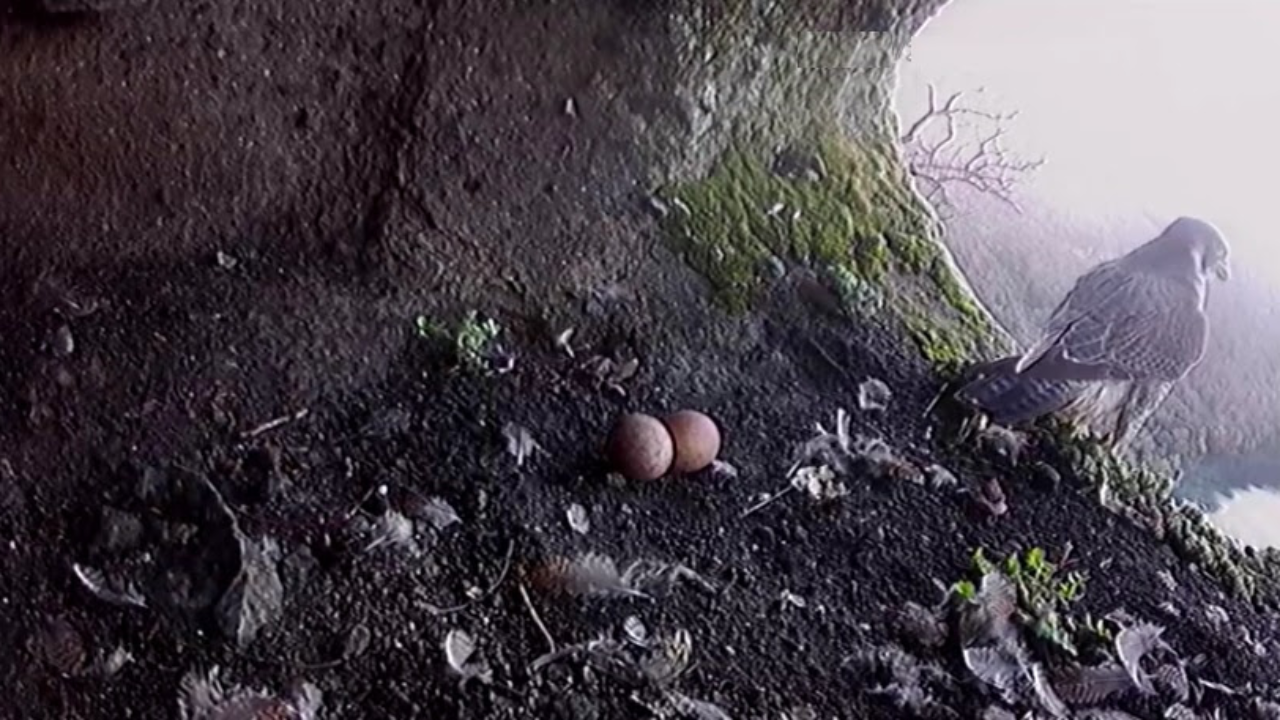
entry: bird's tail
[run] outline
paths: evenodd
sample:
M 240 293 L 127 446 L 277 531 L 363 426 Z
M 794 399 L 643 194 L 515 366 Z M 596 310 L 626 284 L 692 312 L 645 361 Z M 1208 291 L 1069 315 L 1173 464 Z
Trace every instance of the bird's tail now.
M 978 365 L 970 369 L 963 385 L 954 393 L 957 399 L 981 411 L 997 424 L 1010 425 L 1029 421 L 1063 409 L 1079 398 L 1085 389 L 1085 384 L 1073 381 L 1039 378 L 1017 373 L 1016 368 L 1021 356 L 1012 356 Z

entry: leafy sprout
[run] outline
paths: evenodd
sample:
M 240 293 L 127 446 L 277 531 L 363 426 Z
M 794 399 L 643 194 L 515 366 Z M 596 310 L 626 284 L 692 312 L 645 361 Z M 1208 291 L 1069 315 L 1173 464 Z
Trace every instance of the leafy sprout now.
M 480 319 L 476 310 L 470 310 L 452 332 L 440 323 L 426 316 L 417 316 L 415 323 L 416 330 L 419 336 L 431 340 L 445 340 L 451 343 L 455 361 L 467 370 L 478 372 L 486 371 L 489 365 L 488 360 L 502 330 L 501 325 L 491 318 Z
M 987 558 L 984 549 L 979 546 L 971 556 L 972 571 L 980 576 L 999 571 L 1013 583 L 1017 590 L 1019 611 L 1037 636 L 1074 656 L 1077 652 L 1075 638 L 1082 633 L 1105 638 L 1109 632 L 1103 623 L 1087 618 L 1080 622 L 1069 616 L 1072 606 L 1084 596 L 1087 578 L 1077 571 L 1062 572 L 1059 565 L 1049 560 L 1046 551 L 1039 547 L 1033 547 L 1022 553 L 1014 552 L 997 562 Z M 951 586 L 951 593 L 966 602 L 976 598 L 976 585 L 968 579 L 962 579 Z

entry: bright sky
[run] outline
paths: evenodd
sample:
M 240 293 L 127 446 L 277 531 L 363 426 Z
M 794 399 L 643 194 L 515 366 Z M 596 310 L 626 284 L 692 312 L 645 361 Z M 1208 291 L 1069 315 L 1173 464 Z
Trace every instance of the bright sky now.
M 907 123 L 924 109 L 927 83 L 934 82 L 942 99 L 955 91 L 984 91 L 971 97 L 978 107 L 997 112 L 1020 111 L 1009 127 L 1008 145 L 1029 157 L 1047 157 L 1047 162 L 1025 184 L 1025 189 L 1076 215 L 1149 214 L 1154 225 L 1178 215 L 1198 215 L 1221 227 L 1233 246 L 1234 262 L 1280 284 L 1280 243 L 1276 233 L 1280 166 L 1280 40 L 1280 0 L 954 0 L 920 32 L 899 72 L 898 108 Z M 1219 524 L 1248 543 L 1280 545 L 1280 494 L 1258 490 L 1236 495 L 1214 517 Z
M 976 99 L 987 109 L 1021 111 L 1010 127 L 1010 144 L 1049 160 L 1027 187 L 1073 210 L 1108 212 L 1146 211 L 1161 218 L 1184 214 L 1199 215 L 1219 226 L 1232 242 L 1237 260 L 1268 261 L 1278 249 L 1272 230 L 1280 163 L 1280 84 L 1274 77 L 1280 70 L 1280 0 L 953 0 L 918 36 L 900 71 L 900 107 L 909 118 L 914 107 L 923 107 L 925 82 L 933 81 L 944 98 L 950 91 L 986 88 Z M 1279 259 L 1268 262 L 1271 276 L 1280 281 Z

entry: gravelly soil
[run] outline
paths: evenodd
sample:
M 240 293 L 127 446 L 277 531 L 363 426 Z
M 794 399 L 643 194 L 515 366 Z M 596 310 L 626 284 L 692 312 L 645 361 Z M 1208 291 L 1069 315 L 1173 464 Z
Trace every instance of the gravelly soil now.
M 630 615 L 657 634 L 688 630 L 694 662 L 674 687 L 744 718 L 904 717 L 865 691 L 881 681 L 848 660 L 869 645 L 900 640 L 891 619 L 906 600 L 934 604 L 980 545 L 994 556 L 1023 547 L 1065 548 L 1091 577 L 1081 608 L 1099 616 L 1116 609 L 1169 625 L 1168 641 L 1188 658 L 1203 653 L 1202 677 L 1235 686 L 1275 682 L 1276 670 L 1233 636 L 1242 628 L 1270 644 L 1273 620 L 1227 598 L 1141 531 L 1102 509 L 1068 477 L 1056 490 L 1033 486 L 1034 446 L 1015 470 L 946 444 L 950 430 L 922 417 L 938 383 L 897 328 L 832 318 L 804 301 L 805 273 L 793 269 L 757 315 L 728 319 L 713 308 L 699 279 L 669 252 L 644 208 L 621 109 L 643 105 L 643 92 L 617 89 L 630 66 L 620 37 L 643 30 L 647 16 L 627 3 L 555 6 L 359 3 L 311 9 L 284 33 L 286 5 L 224 3 L 191 8 L 168 6 L 52 25 L 9 13 L 0 27 L 0 68 L 14 101 L 0 109 L 4 137 L 0 345 L 0 541 L 0 676 L 10 718 L 173 718 L 184 672 L 219 665 L 227 682 L 279 689 L 304 679 L 324 690 L 326 718 L 651 717 L 636 699 L 652 696 L 573 663 L 528 669 L 549 648 L 530 606 L 559 646 L 619 633 Z M 920 465 L 941 462 L 963 478 L 999 477 L 1008 496 L 1008 514 L 986 518 L 962 492 L 850 476 L 848 497 L 822 505 L 797 492 L 743 518 L 760 494 L 783 488 L 794 450 L 842 407 L 853 412 L 855 431 L 880 436 Z M 711 473 L 644 484 L 611 481 L 598 453 L 610 421 L 627 408 L 658 413 L 693 406 L 717 418 L 737 477 Z M 243 650 L 228 644 L 210 606 L 235 575 L 234 538 L 206 489 L 217 488 L 244 537 L 276 539 L 285 608 Z M 589 551 L 684 564 L 711 584 L 681 583 L 653 599 L 565 599 L 539 589 L 535 571 L 553 558 Z M 517 357 L 512 373 L 489 378 L 450 373 L 438 352 L 412 331 L 417 312 L 455 321 L 469 307 L 496 317 Z M 446 499 L 461 520 L 435 532 L 418 521 L 417 553 L 389 547 L 362 554 L 350 517 L 369 519 L 388 507 L 410 514 L 431 496 Z M 151 608 L 119 608 L 92 597 L 73 577 L 72 561 L 139 579 Z M 471 633 L 494 681 L 459 684 L 440 649 L 451 628 Z M 990 702 L 950 648 L 926 654 L 960 678 L 940 699 L 968 718 Z M 623 397 L 602 388 L 581 366 L 594 355 L 641 362 Z M 874 375 L 895 391 L 887 414 L 858 413 L 856 384 Z M 508 422 L 527 428 L 543 449 L 517 468 L 502 435 Z M 200 489 L 194 508 L 157 500 L 156 483 L 175 476 Z M 86 669 L 119 646 L 134 658 L 108 679 Z M 134 113 L 131 95 L 108 86 L 131 75 L 155 102 Z M 343 660 L 343 647 L 357 625 L 369 630 L 368 648 Z M 581 536 L 565 520 L 570 503 L 587 508 L 591 529 Z M 1208 694 L 1205 703 L 1243 718 L 1244 701 Z M 573 359 L 552 346 L 554 334 L 575 326 Z M 305 415 L 249 438 L 244 431 L 305 409 Z M 1230 633 L 1205 616 L 1209 603 L 1227 610 Z M 163 124 L 157 106 L 202 125 Z M 180 127 L 192 143 L 162 150 Z M 1156 575 L 1166 568 L 1178 583 L 1173 592 Z

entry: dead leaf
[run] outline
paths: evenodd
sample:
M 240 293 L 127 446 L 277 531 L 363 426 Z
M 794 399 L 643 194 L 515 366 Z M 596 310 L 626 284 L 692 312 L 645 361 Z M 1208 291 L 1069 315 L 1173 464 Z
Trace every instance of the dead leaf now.
M 134 585 L 130 584 L 120 587 L 109 581 L 101 571 L 76 563 L 72 563 L 72 570 L 77 579 L 91 594 L 104 601 L 116 605 L 146 608 L 148 603 Z
M 474 678 L 486 683 L 492 680 L 491 671 L 487 664 L 471 660 L 476 652 L 476 643 L 470 634 L 458 629 L 452 629 L 446 636 L 444 647 L 447 662 L 451 670 L 460 676 L 465 680 Z
M 283 607 L 283 585 L 277 569 L 278 549 L 273 539 L 266 537 L 257 542 L 240 536 L 241 550 L 241 568 L 236 577 L 218 602 L 215 610 L 220 629 L 242 649 L 250 645 L 263 627 L 279 618 Z

